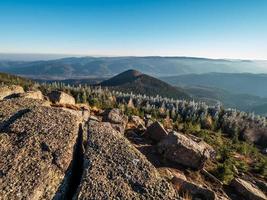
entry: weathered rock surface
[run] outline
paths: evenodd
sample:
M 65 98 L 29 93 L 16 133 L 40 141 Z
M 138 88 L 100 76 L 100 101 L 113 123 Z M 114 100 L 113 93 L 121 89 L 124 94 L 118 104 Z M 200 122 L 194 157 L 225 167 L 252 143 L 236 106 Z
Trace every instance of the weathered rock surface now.
M 259 180 L 255 179 L 254 181 L 256 186 L 258 186 L 261 190 L 267 194 L 267 183 L 261 180 Z
M 23 93 L 20 94 L 19 97 L 26 98 L 37 99 L 42 100 L 44 99 L 43 95 L 41 91 L 37 90 L 38 91 L 30 91 Z
M 61 108 L 66 111 L 67 111 L 76 116 L 77 116 L 77 117 L 81 122 L 85 122 L 88 121 L 88 120 L 90 116 L 90 111 L 88 110 L 75 110 L 67 108 Z
M 1 194 L 0 199 L 6 200 L 13 199 L 53 199 L 57 193 L 61 192 L 59 189 L 62 184 L 65 184 L 66 179 L 65 175 L 68 174 L 72 159 L 73 153 L 73 149 L 75 145 L 78 131 L 78 124 L 75 116 L 63 110 L 42 106 L 42 101 L 20 98 L 16 98 L 0 102 L 0 122 L 2 125 L 0 136 L 0 188 Z
M 255 185 L 266 194 L 267 194 L 267 182 L 259 179 L 255 177 L 249 175 L 243 174 L 240 178 Z
M 24 89 L 20 86 L 13 85 L 11 86 L 0 86 L 0 100 L 1 100 L 11 95 L 17 94 L 24 93 Z
M 97 116 L 91 115 L 89 116 L 89 120 L 100 122 L 101 120 L 96 117 Z
M 235 178 L 231 183 L 231 185 L 236 191 L 238 193 L 246 199 L 251 200 L 267 200 L 267 199 L 266 195 L 253 184 L 249 182 L 239 178 Z
M 207 151 L 207 155 L 211 158 L 215 158 L 216 156 L 216 152 L 214 148 L 210 145 L 203 141 L 203 139 L 189 134 L 188 137 L 198 144 L 201 148 L 201 149 L 205 149 Z
M 176 193 L 174 189 L 170 184 L 160 177 L 154 166 L 150 163 L 147 160 L 138 150 L 134 148 L 126 138 L 118 132 L 113 129 L 109 123 L 91 121 L 89 126 L 87 148 L 84 155 L 85 161 L 85 169 L 79 190 L 77 195 L 79 199 L 90 199 L 94 200 L 111 199 L 176 199 Z
M 38 107 L 46 104 L 45 101 L 35 100 L 31 99 L 19 98 L 15 98 L 6 100 L 0 102 L 0 130 L 14 121 L 19 117 L 25 113 L 29 111 L 29 109 L 36 107 Z
M 123 134 L 125 130 L 126 126 L 128 122 L 128 117 L 124 115 L 120 109 L 114 108 L 115 109 L 111 109 L 104 112 L 103 117 L 103 121 L 106 122 L 110 122 L 113 128 Z
M 137 129 L 138 128 L 140 130 L 145 130 L 146 129 L 144 120 L 139 117 L 140 116 L 132 115 L 130 118 L 131 122 L 133 122 Z
M 174 132 L 170 132 L 167 137 L 160 142 L 157 147 L 160 154 L 161 154 L 166 158 L 171 161 L 175 162 L 184 166 L 189 167 L 193 169 L 199 169 L 203 168 L 204 165 L 206 160 L 210 158 L 210 155 L 209 150 L 206 149 L 205 145 L 199 145 L 199 144 L 188 137 L 180 133 Z
M 147 128 L 153 124 L 155 122 L 151 119 L 145 119 L 145 127 Z
M 158 142 L 162 140 L 166 137 L 167 137 L 168 133 L 164 128 L 162 124 L 156 121 L 157 122 L 155 122 L 149 126 L 144 134 L 147 137 L 155 141 L 156 142 Z
M 215 193 L 215 192 L 210 189 L 200 186 L 200 185 L 187 180 L 182 176 L 179 175 L 178 177 L 177 175 L 172 178 L 172 182 L 180 191 L 185 192 L 187 192 L 194 198 L 192 199 L 196 198 L 204 200 L 211 200 L 218 199 Z
M 70 95 L 61 91 L 53 91 L 48 94 L 48 96 L 50 101 L 54 103 L 65 104 L 75 104 L 75 98 Z

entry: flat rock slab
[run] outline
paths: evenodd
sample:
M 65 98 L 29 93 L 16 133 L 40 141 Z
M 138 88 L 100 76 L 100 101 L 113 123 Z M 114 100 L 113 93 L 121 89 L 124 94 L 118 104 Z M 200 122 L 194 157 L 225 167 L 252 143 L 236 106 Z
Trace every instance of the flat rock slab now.
M 201 185 L 194 183 L 190 181 L 185 180 L 183 177 L 177 175 L 173 177 L 172 181 L 179 189 L 180 190 L 187 192 L 194 198 L 212 200 L 218 199 L 216 196 L 215 192 L 210 189 L 201 186 Z
M 3 127 L 0 134 L 0 188 L 1 194 L 0 199 L 6 200 L 9 199 L 52 199 L 58 191 L 69 168 L 72 160 L 73 153 L 73 149 L 75 145 L 78 131 L 78 125 L 76 117 L 65 111 L 48 107 L 40 107 L 41 101 L 33 101 L 29 99 L 14 99 L 0 102 L 0 111 L 1 115 L 0 122 L 3 123 L 3 120 L 9 119 L 21 110 L 28 108 L 27 112 L 23 113 L 18 117 L 16 117 Z
M 267 200 L 267 196 L 253 184 L 249 182 L 239 178 L 236 178 L 232 180 L 231 185 L 236 191 L 239 194 L 245 198 L 249 200 Z
M 89 126 L 87 147 L 85 153 L 85 168 L 80 187 L 77 194 L 78 199 L 90 199 L 94 200 L 103 199 L 177 199 L 176 193 L 173 187 L 165 180 L 160 177 L 156 169 L 138 150 L 133 147 L 127 139 L 122 136 L 119 132 L 115 131 L 109 123 L 90 121 Z
M 37 90 L 38 91 L 30 91 L 23 93 L 19 94 L 18 96 L 22 98 L 26 98 L 35 99 L 43 100 L 44 98 L 44 97 L 41 91 Z
M 6 126 L 11 123 L 18 118 L 28 111 L 32 108 L 41 106 L 45 104 L 45 101 L 29 99 L 21 98 L 14 98 L 12 99 L 11 99 L 0 101 L 0 130 L 5 126 Z
M 10 86 L 0 86 L 0 100 L 1 100 L 11 95 L 16 94 L 24 93 L 24 89 L 20 86 L 12 85 Z

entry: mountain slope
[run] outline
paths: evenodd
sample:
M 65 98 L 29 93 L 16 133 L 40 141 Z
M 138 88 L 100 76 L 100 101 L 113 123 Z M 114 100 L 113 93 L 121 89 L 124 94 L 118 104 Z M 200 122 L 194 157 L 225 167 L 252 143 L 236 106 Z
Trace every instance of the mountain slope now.
M 236 109 L 248 112 L 253 112 L 257 114 L 265 115 L 266 117 L 267 113 L 267 98 L 263 98 L 256 96 L 245 94 L 237 94 L 218 88 L 203 86 L 187 86 L 183 88 L 183 89 L 192 96 L 195 100 L 202 101 L 206 102 L 208 104 L 213 105 L 219 102 L 223 104 L 224 107 L 229 108 L 236 108 Z
M 129 69 L 134 69 L 153 76 L 165 76 L 186 74 L 193 73 L 199 74 L 200 73 L 218 72 L 237 73 L 245 72 L 256 73 L 267 73 L 267 61 L 235 60 L 213 59 L 184 57 L 154 57 L 149 57 L 76 57 L 72 57 L 60 59 L 44 61 L 17 62 L 13 61 L 0 61 L 0 71 L 36 78 L 43 78 L 41 77 L 50 78 L 76 78 L 99 77 L 110 77 L 120 73 Z
M 19 85 L 23 87 L 24 87 L 24 89 L 29 87 L 32 86 L 33 86 L 34 82 L 30 80 L 17 76 L 4 73 L 0 73 L 0 84 L 11 85 Z
M 153 77 L 147 75 L 135 70 L 128 70 L 112 78 L 102 82 L 100 85 L 102 86 L 106 86 L 111 87 L 114 89 L 125 92 L 132 92 L 138 94 L 143 94 L 153 96 L 159 95 L 163 97 L 166 97 L 180 99 L 187 99 L 190 97 L 189 96 L 184 90 L 180 88 L 176 88 L 164 82 Z
M 208 73 L 206 74 L 191 74 L 175 76 L 161 78 L 161 80 L 173 85 L 178 86 L 196 86 L 213 87 L 218 88 L 229 91 L 229 92 L 237 94 L 247 94 L 262 97 L 267 97 L 267 74 L 262 74 L 240 73 Z

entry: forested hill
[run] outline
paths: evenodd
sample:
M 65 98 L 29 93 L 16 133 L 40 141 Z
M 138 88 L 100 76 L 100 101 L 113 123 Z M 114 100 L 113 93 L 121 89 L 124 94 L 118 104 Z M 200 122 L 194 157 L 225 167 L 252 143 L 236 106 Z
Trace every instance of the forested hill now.
M 191 98 L 189 96 L 182 88 L 174 87 L 160 80 L 142 73 L 138 71 L 134 70 L 128 70 L 112 78 L 107 80 L 99 84 L 102 86 L 107 86 L 120 91 L 125 92 L 131 93 L 132 92 L 136 94 L 143 94 L 153 96 L 161 95 L 159 96 L 178 99 L 187 99 Z
M 241 73 L 209 73 L 205 74 L 191 74 L 175 76 L 162 77 L 161 80 L 173 85 L 182 86 L 196 86 L 213 87 L 223 89 L 233 93 L 240 94 L 247 94 L 262 97 L 267 97 L 267 74 L 263 74 Z
M 24 87 L 25 88 L 32 86 L 34 83 L 35 82 L 28 79 L 17 76 L 4 73 L 1 73 L 0 71 L 0 84 L 11 85 L 19 85 Z

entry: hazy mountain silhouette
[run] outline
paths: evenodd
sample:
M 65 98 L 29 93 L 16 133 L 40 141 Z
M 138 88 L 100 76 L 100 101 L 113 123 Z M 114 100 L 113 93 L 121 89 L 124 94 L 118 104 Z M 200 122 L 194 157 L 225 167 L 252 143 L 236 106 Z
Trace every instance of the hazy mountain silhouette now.
M 159 95 L 165 97 L 175 98 L 180 99 L 187 99 L 190 97 L 189 96 L 182 88 L 174 87 L 160 80 L 135 70 L 128 70 L 124 72 L 107 80 L 99 84 L 102 86 L 108 86 L 121 91 L 126 92 L 132 92 L 138 94 L 143 94 L 153 96 Z

